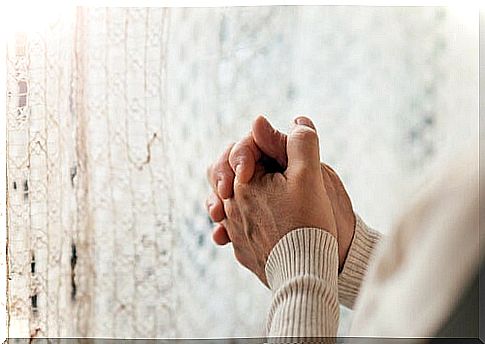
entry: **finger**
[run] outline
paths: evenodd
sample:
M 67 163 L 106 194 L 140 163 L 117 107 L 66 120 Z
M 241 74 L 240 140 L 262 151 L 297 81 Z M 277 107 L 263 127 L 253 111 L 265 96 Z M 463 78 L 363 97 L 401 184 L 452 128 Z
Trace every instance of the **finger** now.
M 229 199 L 232 195 L 232 190 L 233 186 L 234 174 L 232 169 L 228 161 L 229 155 L 234 144 L 230 144 L 223 153 L 216 163 L 209 168 L 208 173 L 209 181 L 214 191 L 219 197 L 223 199 Z
M 295 125 L 288 136 L 287 147 L 288 163 L 287 174 L 300 173 L 303 171 L 310 171 L 320 176 L 321 171 L 320 167 L 319 144 L 318 136 L 314 125 L 310 119 L 306 117 L 300 116 L 295 119 Z
M 335 192 L 336 194 L 337 192 L 337 188 L 339 188 L 341 192 L 338 192 L 339 194 L 343 192 L 344 196 L 348 197 L 346 190 L 340 178 L 332 167 L 322 162 L 322 166 L 325 172 L 330 180 L 329 182 L 325 182 L 332 185 Z
M 331 174 L 335 175 L 336 177 L 337 175 L 334 169 L 330 166 L 325 163 L 322 162 L 321 164 L 324 168 L 327 171 Z
M 221 224 L 217 224 L 213 230 L 212 237 L 213 241 L 218 245 L 222 246 L 227 244 L 231 241 L 224 226 Z
M 329 197 L 332 202 L 335 199 L 334 194 L 335 194 L 335 190 L 332 180 L 328 171 L 329 170 L 326 170 L 324 165 L 322 163 L 321 168 L 321 173 L 322 179 L 323 181 Z
M 212 192 L 208 197 L 206 201 L 206 208 L 209 215 L 213 222 L 218 222 L 222 221 L 225 217 L 225 214 L 223 204 L 219 197 L 214 193 Z
M 270 157 L 278 162 L 279 165 L 285 169 L 287 165 L 287 155 L 286 151 L 287 139 L 286 135 L 273 128 L 267 119 L 264 116 L 260 115 L 254 120 L 252 127 L 252 132 L 255 143 L 264 154 Z
M 257 146 L 251 134 L 250 134 L 234 145 L 230 152 L 229 159 L 229 163 L 239 182 L 246 183 L 250 181 L 253 175 L 256 162 L 261 158 L 261 152 Z

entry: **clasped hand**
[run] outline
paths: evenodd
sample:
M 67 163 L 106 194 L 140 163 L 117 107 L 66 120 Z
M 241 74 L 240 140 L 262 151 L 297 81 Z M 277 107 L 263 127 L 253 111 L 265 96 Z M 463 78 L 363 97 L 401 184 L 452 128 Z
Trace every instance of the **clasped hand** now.
M 339 241 L 339 258 L 343 264 L 352 239 L 355 221 L 350 200 L 339 178 L 331 168 L 324 164 L 320 164 L 318 135 L 312 121 L 305 117 L 297 117 L 288 136 L 276 131 L 264 117 L 258 117 L 253 124 L 252 133 L 236 144 L 229 146 L 218 161 L 209 168 L 208 175 L 213 191 L 206 203 L 210 217 L 217 224 L 213 232 L 213 240 L 221 246 L 231 241 L 236 259 L 244 266 L 252 271 L 267 286 L 265 264 L 272 249 L 284 235 L 295 229 L 305 227 L 319 228 L 328 232 Z

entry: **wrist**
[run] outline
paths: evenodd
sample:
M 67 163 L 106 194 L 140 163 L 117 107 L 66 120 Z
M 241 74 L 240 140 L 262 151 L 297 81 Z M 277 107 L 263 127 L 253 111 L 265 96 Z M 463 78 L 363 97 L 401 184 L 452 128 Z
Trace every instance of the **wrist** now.
M 313 276 L 327 280 L 331 283 L 337 285 L 338 269 L 338 246 L 335 237 L 326 231 L 318 228 L 299 228 L 288 233 L 278 242 L 269 254 L 265 267 L 265 271 L 268 283 L 271 290 L 276 290 L 293 278 L 300 276 Z
M 339 231 L 338 245 L 339 247 L 339 273 L 341 272 L 344 266 L 346 261 L 349 254 L 350 248 L 354 239 L 357 223 L 357 218 L 354 212 L 348 215 L 348 222 L 347 220 L 348 225 L 346 226 L 347 230 Z

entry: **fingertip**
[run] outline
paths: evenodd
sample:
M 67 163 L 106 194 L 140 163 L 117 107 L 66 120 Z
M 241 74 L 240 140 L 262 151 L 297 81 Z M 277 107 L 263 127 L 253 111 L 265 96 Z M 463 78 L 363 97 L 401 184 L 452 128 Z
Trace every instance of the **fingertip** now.
M 309 127 L 314 130 L 316 131 L 316 128 L 314 124 L 311 119 L 305 116 L 298 116 L 294 119 L 294 123 L 298 125 L 303 125 Z
M 321 176 L 320 158 L 319 153 L 319 140 L 318 135 L 311 120 L 305 117 L 301 116 L 294 119 L 296 125 L 293 127 L 288 137 L 287 151 L 288 157 L 288 168 L 295 171 L 299 176 L 303 170 L 308 170 L 317 173 L 317 170 Z
M 253 123 L 252 129 L 253 137 L 257 146 L 259 147 L 264 154 L 277 161 L 282 168 L 286 168 L 287 164 L 286 146 L 287 136 L 273 127 L 266 117 L 262 116 L 258 116 Z
M 265 116 L 261 114 L 259 114 L 255 119 L 252 124 L 252 131 L 255 132 L 259 132 L 262 130 L 269 129 L 273 129 L 273 127 Z
M 261 113 L 259 114 L 258 114 L 253 122 L 253 125 L 258 122 L 264 122 L 269 123 L 265 115 Z
M 222 224 L 217 224 L 213 231 L 212 236 L 214 243 L 220 246 L 223 246 L 227 244 L 231 241 L 225 228 Z
M 224 208 L 221 200 L 213 193 L 212 193 L 206 202 L 207 210 L 212 221 L 214 222 L 218 222 L 222 221 L 225 217 Z

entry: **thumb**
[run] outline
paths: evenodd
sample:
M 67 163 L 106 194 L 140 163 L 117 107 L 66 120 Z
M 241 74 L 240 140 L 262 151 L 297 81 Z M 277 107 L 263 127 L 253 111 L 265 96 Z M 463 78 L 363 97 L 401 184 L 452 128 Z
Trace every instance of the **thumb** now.
M 261 151 L 267 156 L 273 159 L 284 169 L 287 167 L 287 155 L 286 151 L 287 139 L 286 135 L 273 128 L 269 121 L 264 116 L 260 115 L 253 121 L 252 130 L 253 140 Z
M 309 118 L 301 116 L 294 120 L 295 124 L 288 136 L 287 145 L 288 165 L 287 174 L 299 174 L 303 171 L 314 172 L 320 174 L 320 166 L 319 143 L 318 137 L 315 126 Z

